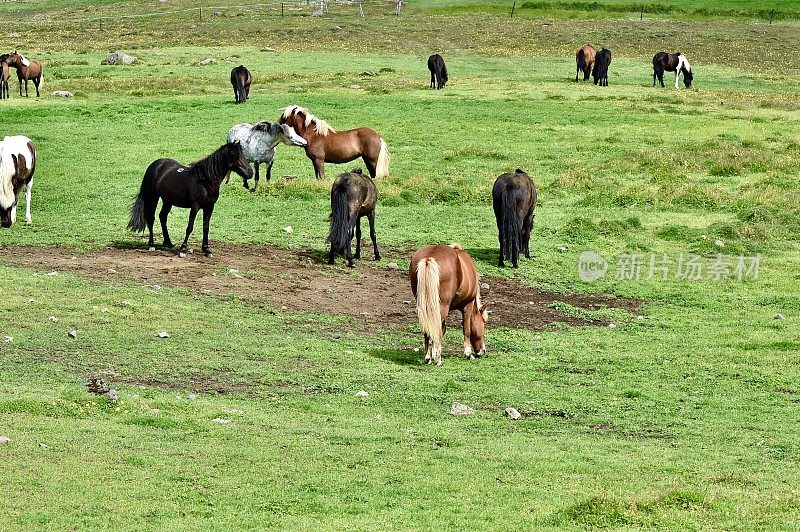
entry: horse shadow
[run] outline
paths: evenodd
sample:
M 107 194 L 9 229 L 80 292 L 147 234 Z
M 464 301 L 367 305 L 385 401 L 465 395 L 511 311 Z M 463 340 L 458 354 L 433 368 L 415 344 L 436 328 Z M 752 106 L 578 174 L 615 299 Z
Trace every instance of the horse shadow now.
M 408 349 L 401 349 L 387 348 L 385 349 L 374 349 L 367 352 L 370 356 L 400 365 L 411 366 L 415 366 L 419 367 L 421 364 L 422 355 L 418 352 Z
M 328 265 L 328 251 L 321 249 L 307 249 L 305 250 L 298 251 L 297 256 L 301 258 L 305 258 L 311 260 L 312 263 L 317 264 L 321 264 Z
M 480 263 L 492 266 L 498 266 L 499 248 L 471 248 L 465 249 L 476 263 Z

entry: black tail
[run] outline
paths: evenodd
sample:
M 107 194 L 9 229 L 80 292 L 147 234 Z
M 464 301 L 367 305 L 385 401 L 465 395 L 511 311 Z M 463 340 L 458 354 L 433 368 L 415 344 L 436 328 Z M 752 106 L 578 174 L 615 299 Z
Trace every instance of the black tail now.
M 503 239 L 505 243 L 505 249 L 501 251 L 506 259 L 511 259 L 513 264 L 517 264 L 520 249 L 521 233 L 521 229 L 516 210 L 516 198 L 518 191 L 510 184 L 503 189 L 501 200 L 501 209 L 503 220 L 501 231 L 503 231 Z
M 139 232 L 144 231 L 147 226 L 145 207 L 145 184 L 147 177 L 144 178 L 140 190 L 131 207 L 131 216 L 127 228 L 132 231 Z
M 581 72 L 585 72 L 586 70 L 586 66 L 585 53 L 583 49 L 578 50 L 577 59 L 577 64 L 578 68 Z
M 349 246 L 352 230 L 349 212 L 349 204 L 346 183 L 341 183 L 332 190 L 331 197 L 331 220 L 330 231 L 328 239 L 334 251 L 343 251 Z

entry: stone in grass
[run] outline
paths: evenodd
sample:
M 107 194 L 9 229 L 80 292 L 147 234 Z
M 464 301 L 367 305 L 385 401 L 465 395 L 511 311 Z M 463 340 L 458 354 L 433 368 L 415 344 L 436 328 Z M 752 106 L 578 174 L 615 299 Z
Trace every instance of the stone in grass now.
M 217 424 L 227 424 L 231 423 L 231 420 L 223 418 L 216 418 L 212 420 L 212 421 Z
M 355 394 L 356 396 L 361 398 L 365 398 L 369 396 L 369 393 L 363 390 L 360 390 Z
M 101 64 L 114 65 L 122 64 L 129 65 L 136 61 L 136 57 L 126 54 L 119 52 L 115 52 L 108 55 L 105 60 L 103 60 Z
M 201 66 L 207 66 L 215 63 L 216 62 L 214 59 L 210 58 L 206 58 L 198 62 L 198 65 Z
M 57 90 L 52 92 L 52 95 L 60 97 L 69 98 L 73 98 L 74 96 L 73 92 L 61 90 Z
M 3 337 L 3 338 L 6 343 L 10 343 L 13 342 L 13 336 L 7 335 Z
M 509 407 L 504 410 L 504 413 L 509 419 L 514 420 L 518 420 L 522 418 L 522 416 L 518 410 L 512 407 Z
M 155 335 L 159 338 L 164 339 L 170 338 L 170 334 L 169 333 L 165 331 L 160 331 L 162 332 L 159 332 Z
M 288 234 L 292 234 L 293 232 L 293 227 L 291 226 L 287 226 L 283 228 L 283 231 Z
M 67 331 L 67 333 L 68 337 L 73 338 L 73 339 L 77 337 L 77 332 L 75 329 L 71 329 Z
M 0 445 L 6 444 L 10 442 L 11 440 L 9 437 L 5 436 L 0 436 Z
M 724 242 L 720 239 L 716 239 L 714 242 L 714 243 L 716 246 L 721 248 L 725 246 Z
M 480 288 L 484 295 L 488 294 L 490 291 L 490 285 L 487 283 L 482 283 L 480 286 Z
M 473 408 L 463 404 L 455 401 L 451 405 L 450 414 L 455 416 L 472 414 L 476 412 Z
M 777 313 L 774 317 L 775 320 L 783 320 L 784 318 L 784 317 L 781 313 Z
M 400 267 L 399 266 L 396 262 L 391 262 L 387 264 L 387 268 L 391 270 L 396 270 Z

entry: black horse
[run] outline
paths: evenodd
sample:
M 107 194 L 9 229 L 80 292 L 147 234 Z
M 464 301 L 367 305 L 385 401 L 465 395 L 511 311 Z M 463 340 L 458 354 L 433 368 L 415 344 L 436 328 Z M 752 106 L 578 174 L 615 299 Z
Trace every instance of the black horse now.
M 603 48 L 596 55 L 592 74 L 595 85 L 604 86 L 608 86 L 608 70 L 612 60 L 610 50 Z
M 149 230 L 149 238 L 148 245 L 151 252 L 155 250 L 153 231 L 155 212 L 160 197 L 163 204 L 159 216 L 162 228 L 165 247 L 173 247 L 167 228 L 167 218 L 173 206 L 190 209 L 189 219 L 185 237 L 180 249 L 180 256 L 184 257 L 188 250 L 188 239 L 192 232 L 197 211 L 203 210 L 203 235 L 202 250 L 207 257 L 212 256 L 208 243 L 208 235 L 211 216 L 219 196 L 222 181 L 231 170 L 245 179 L 251 178 L 253 173 L 239 143 L 226 143 L 204 159 L 185 167 L 173 159 L 159 159 L 150 164 L 146 171 L 138 194 L 131 208 L 131 217 L 127 227 L 131 230 L 142 233 L 146 226 Z
M 658 52 L 653 58 L 653 86 L 656 87 L 656 79 L 658 79 L 662 88 L 664 87 L 663 75 L 665 71 L 675 72 L 675 88 L 679 89 L 679 75 L 683 73 L 684 84 L 687 89 L 691 87 L 693 79 L 693 74 L 691 65 L 684 55 L 680 52 L 673 54 L 665 52 Z
M 492 192 L 493 200 L 493 207 L 499 234 L 500 251 L 498 265 L 504 268 L 504 259 L 510 259 L 514 268 L 518 267 L 519 252 L 523 252 L 526 258 L 530 258 L 529 243 L 531 230 L 533 225 L 537 195 L 536 189 L 530 177 L 522 169 L 516 169 L 515 173 L 506 173 L 499 176 L 495 181 Z
M 433 54 L 428 59 L 428 69 L 430 70 L 431 74 L 430 88 L 443 89 L 448 80 L 448 76 L 447 69 L 442 56 L 438 54 Z
M 252 77 L 247 68 L 241 65 L 232 69 L 230 79 L 233 88 L 236 104 L 243 103 L 249 98 L 249 93 Z
M 353 267 L 353 258 L 360 259 L 361 249 L 361 218 L 367 216 L 370 228 L 370 235 L 372 242 L 376 261 L 381 259 L 376 240 L 375 225 L 375 209 L 377 198 L 377 190 L 374 182 L 371 177 L 363 174 L 360 168 L 355 168 L 352 172 L 339 175 L 333 184 L 331 192 L 331 211 L 329 241 L 331 245 L 328 260 L 329 264 L 333 264 L 335 255 L 342 252 L 345 256 L 349 267 Z M 355 257 L 351 253 L 351 244 L 355 228 L 356 248 Z

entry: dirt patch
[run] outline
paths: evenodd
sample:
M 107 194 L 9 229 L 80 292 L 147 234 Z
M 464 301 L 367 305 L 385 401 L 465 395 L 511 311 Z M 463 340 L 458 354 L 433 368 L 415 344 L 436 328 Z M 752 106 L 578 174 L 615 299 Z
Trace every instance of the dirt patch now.
M 67 272 L 108 284 L 139 284 L 166 287 L 183 287 L 202 293 L 216 295 L 236 295 L 271 308 L 292 312 L 311 312 L 355 317 L 353 329 L 373 329 L 377 325 L 407 326 L 416 322 L 412 295 L 406 271 L 373 266 L 369 260 L 359 262 L 354 270 L 340 265 L 328 266 L 320 252 L 265 246 L 217 243 L 212 259 L 195 253 L 182 260 L 174 252 L 162 250 L 150 252 L 140 248 L 111 247 L 84 255 L 62 248 L 20 247 L 2 247 L 2 260 L 10 265 L 48 271 Z M 610 307 L 639 313 L 643 302 L 606 295 L 562 294 L 542 291 L 508 279 L 482 278 L 492 289 L 483 299 L 492 305 L 491 325 L 542 331 L 555 322 L 576 325 L 607 325 L 605 320 L 570 316 L 553 307 L 555 301 L 590 311 Z M 460 313 L 452 313 L 447 324 L 459 328 Z

